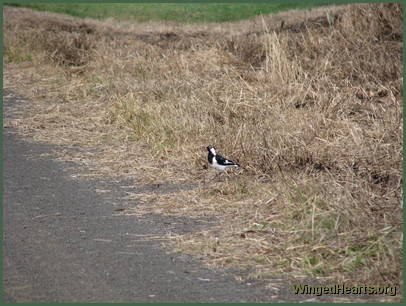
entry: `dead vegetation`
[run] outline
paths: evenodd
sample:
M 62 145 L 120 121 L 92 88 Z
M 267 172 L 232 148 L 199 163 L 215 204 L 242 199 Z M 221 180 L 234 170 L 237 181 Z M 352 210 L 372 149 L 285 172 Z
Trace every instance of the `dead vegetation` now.
M 183 184 L 205 180 L 206 152 L 200 148 L 211 143 L 248 170 L 232 175 L 229 180 L 200 184 L 195 188 L 167 194 L 130 194 L 129 199 L 136 199 L 133 213 L 148 212 L 185 215 L 190 217 L 217 216 L 220 225 L 207 231 L 171 237 L 171 246 L 181 251 L 205 256 L 210 264 L 223 267 L 249 265 L 257 270 L 252 277 L 267 278 L 286 273 L 295 277 L 320 277 L 331 283 L 364 284 L 372 285 L 387 284 L 402 286 L 403 235 L 402 178 L 403 13 L 401 4 L 357 5 L 291 13 L 220 25 L 137 24 L 80 20 L 23 9 L 5 8 L 4 38 L 5 46 L 5 87 L 22 93 L 36 101 L 21 125 L 21 130 L 36 139 L 63 145 L 100 148 L 99 153 L 66 157 L 82 163 L 92 170 L 85 175 L 109 175 L 141 177 L 157 184 L 174 183 Z

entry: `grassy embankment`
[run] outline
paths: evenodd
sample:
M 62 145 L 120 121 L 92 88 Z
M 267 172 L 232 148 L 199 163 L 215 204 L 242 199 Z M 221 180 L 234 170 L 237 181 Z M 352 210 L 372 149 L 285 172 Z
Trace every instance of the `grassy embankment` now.
M 66 14 L 77 17 L 86 18 L 104 19 L 109 18 L 141 22 L 160 21 L 191 22 L 227 22 L 250 18 L 262 14 L 268 14 L 290 9 L 302 9 L 322 5 L 324 2 L 316 1 L 307 1 L 303 3 L 254 3 L 202 4 L 204 3 L 176 4 L 172 3 L 146 4 L 145 3 L 135 4 L 122 3 L 120 4 L 104 3 L 96 5 L 88 3 L 80 3 L 76 4 L 60 3 L 56 4 L 50 3 L 33 3 L 13 4 L 14 6 L 31 8 L 38 10 Z
M 99 148 L 98 153 L 82 152 L 69 153 L 65 158 L 75 160 L 89 168 L 88 176 L 121 176 L 132 177 L 163 186 L 185 186 L 183 191 L 161 193 L 129 194 L 129 203 L 142 203 L 125 212 L 140 214 L 149 212 L 182 215 L 194 218 L 217 217 L 220 225 L 196 233 L 170 236 L 173 248 L 205 257 L 208 263 L 217 266 L 248 266 L 256 268 L 251 277 L 269 278 L 283 274 L 295 277 L 321 277 L 332 283 L 402 285 L 402 240 L 403 236 L 402 183 L 403 88 L 402 35 L 403 11 L 398 4 L 369 4 L 333 9 L 327 14 L 326 9 L 281 14 L 237 23 L 188 25 L 81 20 L 18 9 L 5 8 L 5 87 L 21 92 L 35 101 L 23 121 L 15 123 L 23 133 L 42 141 L 85 148 Z M 208 183 L 204 145 L 214 144 L 227 156 L 245 166 L 246 170 L 234 172 L 228 180 Z

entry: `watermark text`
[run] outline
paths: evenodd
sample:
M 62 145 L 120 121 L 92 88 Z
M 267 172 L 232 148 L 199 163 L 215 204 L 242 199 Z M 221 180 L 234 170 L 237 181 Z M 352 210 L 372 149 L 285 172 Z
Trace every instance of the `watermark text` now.
M 346 294 L 347 295 L 353 294 L 362 295 L 386 295 L 395 296 L 397 291 L 395 286 L 367 286 L 363 285 L 359 286 L 333 285 L 325 286 L 314 286 L 303 284 L 293 284 L 293 292 L 296 294 L 307 294 L 320 296 L 323 295 Z

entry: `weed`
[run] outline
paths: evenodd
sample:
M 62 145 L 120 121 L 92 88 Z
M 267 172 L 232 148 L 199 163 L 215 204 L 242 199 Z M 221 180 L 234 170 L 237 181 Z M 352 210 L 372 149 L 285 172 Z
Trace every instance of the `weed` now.
M 14 62 L 18 64 L 27 61 L 32 61 L 32 55 L 29 53 L 24 53 L 26 52 L 19 49 L 9 48 L 4 50 L 4 54 L 6 62 Z

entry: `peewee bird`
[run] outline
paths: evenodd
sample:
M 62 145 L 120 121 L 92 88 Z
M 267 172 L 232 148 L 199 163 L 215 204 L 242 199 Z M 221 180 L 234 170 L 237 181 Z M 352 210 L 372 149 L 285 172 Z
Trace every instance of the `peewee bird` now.
M 208 152 L 208 161 L 211 166 L 222 172 L 228 168 L 235 167 L 241 167 L 240 165 L 232 161 L 227 159 L 220 155 L 216 153 L 216 148 L 212 146 L 208 146 L 207 148 Z

